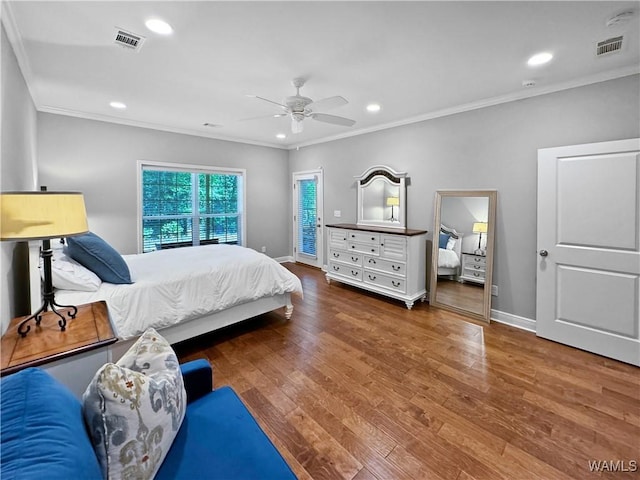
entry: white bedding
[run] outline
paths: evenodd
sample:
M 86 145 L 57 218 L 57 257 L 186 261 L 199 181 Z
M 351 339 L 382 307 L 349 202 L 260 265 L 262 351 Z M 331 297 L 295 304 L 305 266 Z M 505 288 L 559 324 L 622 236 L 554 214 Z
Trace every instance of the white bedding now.
M 458 256 L 455 251 L 451 250 L 445 249 L 440 248 L 438 256 L 438 267 L 447 268 L 456 268 L 460 266 L 460 260 Z
M 295 275 L 274 260 L 251 249 L 230 245 L 210 245 L 206 246 L 162 250 L 143 254 L 123 256 L 130 270 L 134 283 L 130 285 L 118 285 L 103 283 L 96 292 L 61 290 L 56 291 L 56 300 L 61 304 L 82 304 L 102 300 L 106 300 L 115 329 L 120 338 L 127 339 L 140 334 L 150 326 L 159 329 L 264 297 L 290 292 L 302 294 L 301 282 Z

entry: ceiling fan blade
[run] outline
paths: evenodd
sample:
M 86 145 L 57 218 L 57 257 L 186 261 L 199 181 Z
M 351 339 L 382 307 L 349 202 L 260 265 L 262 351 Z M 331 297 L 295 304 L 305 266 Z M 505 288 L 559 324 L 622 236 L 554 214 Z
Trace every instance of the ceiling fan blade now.
M 244 118 L 239 120 L 237 120 L 242 122 L 247 121 L 262 119 L 267 118 L 274 118 L 283 117 L 289 115 L 286 113 L 276 113 L 278 114 L 273 114 L 258 116 L 254 117 Z
M 309 116 L 316 120 L 327 123 L 345 126 L 353 126 L 356 122 L 353 120 L 343 117 L 332 115 L 325 114 L 321 113 L 313 113 Z
M 347 104 L 348 102 L 346 99 L 340 96 L 333 96 L 313 102 L 307 105 L 307 108 L 314 110 L 326 110 L 339 107 Z
M 262 97 L 256 95 L 248 94 L 246 96 L 251 98 L 255 98 L 274 104 L 286 110 L 288 108 L 287 106 L 272 100 Z

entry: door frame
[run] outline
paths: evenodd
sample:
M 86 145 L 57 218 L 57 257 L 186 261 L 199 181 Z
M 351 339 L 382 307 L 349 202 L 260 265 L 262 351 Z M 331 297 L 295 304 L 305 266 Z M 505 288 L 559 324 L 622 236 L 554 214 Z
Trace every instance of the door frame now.
M 293 257 L 294 261 L 319 268 L 322 268 L 324 255 L 324 227 L 323 218 L 324 214 L 323 201 L 323 168 L 296 172 L 292 172 L 292 213 L 293 235 Z M 298 242 L 298 223 L 297 219 L 298 209 L 298 199 L 297 182 L 300 180 L 310 179 L 315 177 L 317 181 L 316 192 L 317 231 L 316 242 L 316 259 L 312 259 L 298 254 L 297 250 Z

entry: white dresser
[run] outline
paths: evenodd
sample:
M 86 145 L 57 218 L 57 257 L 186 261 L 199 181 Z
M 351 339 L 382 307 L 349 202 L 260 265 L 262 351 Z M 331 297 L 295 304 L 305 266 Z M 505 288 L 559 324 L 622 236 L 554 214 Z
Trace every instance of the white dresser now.
M 459 278 L 460 281 L 468 281 L 483 284 L 485 283 L 486 273 L 486 256 L 466 253 L 462 253 L 462 259 L 461 274 Z
M 411 309 L 415 301 L 419 299 L 425 300 L 426 293 L 425 285 L 426 273 L 426 230 L 395 229 L 380 227 L 365 227 L 354 224 L 327 225 L 328 237 L 328 261 L 326 277 L 327 282 L 334 280 L 404 301 L 408 309 Z

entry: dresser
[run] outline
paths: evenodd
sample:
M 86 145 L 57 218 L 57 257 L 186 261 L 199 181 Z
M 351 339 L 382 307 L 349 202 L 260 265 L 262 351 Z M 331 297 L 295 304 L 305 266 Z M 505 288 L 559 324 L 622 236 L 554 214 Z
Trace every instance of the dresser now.
M 334 280 L 404 301 L 409 310 L 417 299 L 425 300 L 426 293 L 425 285 L 426 273 L 426 231 L 418 230 L 377 227 L 365 227 L 355 224 L 336 224 L 327 226 L 328 238 L 328 261 L 326 277 L 328 283 Z
M 459 278 L 462 281 L 474 282 L 480 284 L 484 284 L 486 276 L 486 256 L 466 253 L 462 253 L 462 257 L 461 274 Z

